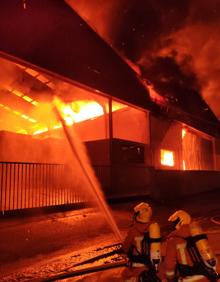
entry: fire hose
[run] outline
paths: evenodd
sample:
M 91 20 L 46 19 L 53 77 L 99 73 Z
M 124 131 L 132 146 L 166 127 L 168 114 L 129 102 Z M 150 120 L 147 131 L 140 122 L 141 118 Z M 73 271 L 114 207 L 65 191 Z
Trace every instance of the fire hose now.
M 60 274 L 45 278 L 42 278 L 36 279 L 32 282 L 45 282 L 61 280 L 66 278 L 71 277 L 87 274 L 109 269 L 119 267 L 126 266 L 127 262 L 125 258 L 118 261 L 109 263 L 105 263 L 101 265 L 91 266 L 81 269 L 74 270 L 70 271 L 69 270 L 77 267 L 91 263 L 93 263 L 101 259 L 103 259 L 116 254 L 123 254 L 123 250 L 121 244 L 122 243 L 118 243 L 109 246 L 105 246 L 104 248 L 115 247 L 117 248 L 107 253 L 102 254 L 83 261 L 75 264 L 67 268 L 64 268 Z

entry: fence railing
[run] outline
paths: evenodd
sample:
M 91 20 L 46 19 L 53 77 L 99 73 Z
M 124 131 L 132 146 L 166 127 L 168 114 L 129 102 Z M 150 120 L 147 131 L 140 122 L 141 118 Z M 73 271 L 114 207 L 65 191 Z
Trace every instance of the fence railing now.
M 65 164 L 32 163 L 10 162 L 0 162 L 0 211 L 2 212 L 12 210 L 53 206 L 59 205 L 80 203 L 84 201 L 82 198 L 73 186 L 65 185 L 63 181 L 65 178 Z

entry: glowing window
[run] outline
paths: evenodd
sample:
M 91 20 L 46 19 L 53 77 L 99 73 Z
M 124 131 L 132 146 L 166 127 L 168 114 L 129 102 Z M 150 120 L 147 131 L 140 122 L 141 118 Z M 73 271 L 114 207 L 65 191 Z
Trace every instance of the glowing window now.
M 174 153 L 171 151 L 161 149 L 160 153 L 161 157 L 161 164 L 163 165 L 170 166 L 174 166 Z

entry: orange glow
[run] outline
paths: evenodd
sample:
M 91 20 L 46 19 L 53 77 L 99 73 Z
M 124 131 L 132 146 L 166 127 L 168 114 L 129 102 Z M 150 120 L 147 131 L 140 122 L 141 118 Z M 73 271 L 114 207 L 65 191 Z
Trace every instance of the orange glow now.
M 56 97 L 54 100 L 54 102 L 57 107 L 61 113 L 61 114 L 67 125 L 72 125 L 75 121 L 75 123 L 95 118 L 96 117 L 103 115 L 104 113 L 102 106 L 100 105 L 96 102 L 81 101 L 72 102 L 71 104 L 66 104 L 62 102 Z
M 31 102 L 32 100 L 33 99 L 27 96 L 25 94 L 22 98 L 28 102 Z
M 36 119 L 30 118 L 28 120 L 33 123 L 36 123 L 38 121 L 34 120 Z
M 49 81 L 49 79 L 42 75 L 38 75 L 36 78 L 42 82 L 45 83 Z
M 174 153 L 171 151 L 161 149 L 160 154 L 161 152 L 161 164 L 163 165 L 170 166 L 174 166 Z
M 65 121 L 67 125 L 72 125 L 74 122 L 74 113 L 70 105 L 68 105 L 64 103 L 57 97 L 55 97 L 53 102 L 54 102 L 55 105 L 59 111 L 62 117 Z
M 47 85 L 47 86 L 52 89 L 55 89 L 55 86 L 53 82 L 49 82 L 45 84 Z
M 48 131 L 48 128 L 46 127 L 41 129 L 40 129 L 33 132 L 33 135 L 37 135 Z
M 166 101 L 161 95 L 157 93 L 153 86 L 154 85 L 152 85 L 148 82 L 145 80 L 143 79 L 141 80 L 144 86 L 148 89 L 150 97 L 155 103 L 162 105 L 166 105 Z
M 22 134 L 41 135 L 42 133 L 46 133 L 51 130 L 54 130 L 62 128 L 62 124 L 58 121 L 52 109 L 51 104 L 44 103 L 40 103 L 33 99 L 30 95 L 25 92 L 15 89 L 11 87 L 7 87 L 7 90 L 12 94 L 26 101 L 26 102 L 35 106 L 32 113 L 17 110 L 6 105 L 0 103 L 0 108 L 5 111 L 7 111 L 14 115 L 14 117 L 12 116 L 13 131 Z M 67 104 L 63 103 L 62 101 L 55 97 L 55 103 L 66 124 L 70 126 L 74 123 L 79 123 L 85 121 L 94 119 L 102 116 L 109 113 L 108 101 L 99 103 L 97 100 L 90 99 L 74 100 Z M 112 106 L 112 111 L 118 111 L 129 106 L 122 104 L 118 102 L 114 102 Z M 34 71 L 28 69 L 29 74 L 36 75 L 36 78 L 40 75 Z M 54 85 L 51 81 L 47 83 L 50 84 L 54 87 Z M 17 115 L 18 119 L 15 119 Z
M 74 112 L 74 121 L 76 122 L 80 122 L 85 120 L 92 119 L 99 116 L 102 116 L 104 113 L 102 106 L 96 102 L 80 101 L 76 101 L 78 102 L 73 102 L 71 105 Z
M 13 91 L 12 89 L 12 93 L 19 97 L 22 97 L 24 94 L 23 93 L 19 91 L 14 89 Z
M 13 110 L 13 113 L 17 115 L 21 115 L 21 113 L 15 110 Z
M 9 107 L 2 104 L 0 104 L 0 107 L 8 111 L 9 111 L 14 114 L 21 117 L 22 118 L 31 122 L 32 123 L 36 123 L 37 121 L 37 120 L 26 115 L 20 112 Z M 19 133 L 23 132 L 24 131 L 19 131 Z M 27 131 L 25 130 L 26 133 L 24 134 L 27 134 Z
M 32 104 L 35 106 L 38 106 L 38 102 L 34 100 L 30 97 L 26 95 L 20 91 L 15 89 L 9 88 L 8 87 L 8 91 L 9 91 L 13 94 L 19 97 Z
M 32 76 L 34 77 L 39 74 L 38 73 L 38 72 L 32 69 L 28 68 L 26 68 L 25 71 L 26 72 Z
M 186 170 L 185 160 L 183 160 L 183 170 Z
M 71 106 L 67 105 L 63 105 L 61 109 L 62 115 L 67 125 L 72 125 L 74 122 L 74 112 L 72 110 Z
M 36 106 L 38 106 L 38 102 L 36 101 L 32 101 L 31 103 Z
M 10 107 L 6 106 L 3 107 L 3 108 L 10 111 L 12 109 Z
M 27 135 L 29 133 L 24 129 L 18 129 L 20 130 L 16 131 L 16 133 L 21 134 L 23 134 Z
M 160 104 L 164 105 L 165 103 L 165 99 L 154 90 L 153 86 L 149 85 L 148 84 L 148 88 L 151 99 L 155 102 L 159 104 Z
M 184 129 L 182 129 L 182 140 L 186 134 L 186 130 Z
M 23 114 L 20 116 L 25 119 L 29 119 L 29 117 L 27 115 Z
M 53 129 L 58 129 L 62 127 L 62 125 L 60 123 L 55 125 L 54 124 Z
M 43 83 L 45 84 L 49 83 L 49 79 L 43 75 L 32 69 L 26 68 L 25 71 L 26 72 L 30 75 L 37 79 Z
M 114 102 L 112 106 L 112 112 L 114 112 L 121 109 L 127 108 L 128 106 L 121 103 L 119 103 L 115 101 Z

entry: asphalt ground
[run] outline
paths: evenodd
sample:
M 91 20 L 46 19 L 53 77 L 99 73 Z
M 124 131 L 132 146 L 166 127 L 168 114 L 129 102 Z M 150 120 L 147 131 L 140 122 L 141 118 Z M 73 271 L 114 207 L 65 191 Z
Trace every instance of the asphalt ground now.
M 81 255 L 81 259 L 84 259 L 82 253 L 100 244 L 111 244 L 112 236 L 105 222 L 100 220 L 100 215 L 90 210 L 81 210 L 50 214 L 43 214 L 32 217 L 4 218 L 1 220 L 0 231 L 0 281 L 10 281 L 3 278 L 11 273 L 19 273 L 20 280 L 15 279 L 11 281 L 31 281 L 34 276 L 30 276 L 29 280 L 22 280 L 22 274 L 27 267 L 34 266 L 34 271 L 33 275 L 38 273 L 38 265 L 42 270 L 42 265 L 53 265 L 54 261 L 58 262 L 61 257 L 66 257 L 74 252 L 77 253 L 74 258 Z M 201 194 L 177 200 L 156 202 L 150 199 L 143 199 L 151 204 L 153 208 L 153 218 L 160 223 L 162 236 L 166 236 L 169 231 L 169 226 L 167 220 L 170 214 L 179 209 L 183 209 L 190 213 L 195 219 L 199 221 L 204 231 L 208 236 L 210 244 L 217 256 L 220 256 L 220 190 Z M 133 207 L 141 201 L 134 200 L 128 202 L 111 204 L 110 208 L 123 237 L 126 235 L 130 225 L 133 212 Z M 120 281 L 119 278 L 124 268 L 118 268 L 89 274 L 72 278 L 65 278 L 69 281 Z M 56 273 L 56 267 L 51 267 L 51 271 L 54 276 Z M 74 262 L 65 260 L 65 265 Z M 85 231 L 82 237 L 82 229 Z
M 191 214 L 193 218 L 200 222 L 201 225 L 204 232 L 208 235 L 209 243 L 215 254 L 219 262 L 220 260 L 220 190 L 215 190 L 217 191 L 208 192 L 198 195 L 196 195 L 177 200 L 173 200 L 168 202 L 160 201 L 162 202 L 156 202 L 149 200 L 149 201 L 153 207 L 154 212 L 154 216 L 156 220 L 161 223 L 162 234 L 166 236 L 168 232 L 168 228 L 167 217 L 175 211 L 179 209 L 185 210 Z M 100 281 L 105 282 L 112 281 L 110 282 L 122 281 L 122 272 L 124 271 L 124 267 L 117 267 L 119 268 L 111 269 L 107 270 L 80 276 L 76 277 L 71 277 L 61 280 L 67 282 L 98 282 Z M 131 202 L 129 208 L 132 208 L 137 202 Z M 217 268 L 218 273 L 220 273 L 220 266 L 218 263 Z M 130 213 L 130 217 L 132 214 L 132 210 L 129 209 Z M 123 209 L 123 205 L 117 207 Z

